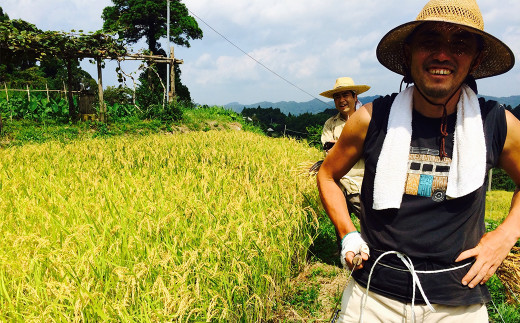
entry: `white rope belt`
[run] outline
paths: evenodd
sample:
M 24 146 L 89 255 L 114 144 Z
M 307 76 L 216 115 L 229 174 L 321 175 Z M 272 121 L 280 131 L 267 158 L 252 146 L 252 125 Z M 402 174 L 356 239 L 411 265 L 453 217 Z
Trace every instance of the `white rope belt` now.
M 364 297 L 362 309 L 360 317 L 360 322 L 363 322 L 363 311 L 365 307 L 367 302 L 370 283 L 374 269 L 380 260 L 385 256 L 391 254 L 395 254 L 403 263 L 407 269 L 402 269 L 394 267 L 384 264 L 380 263 L 379 265 L 396 270 L 400 271 L 409 272 L 412 276 L 413 283 L 412 296 L 411 306 L 412 318 L 412 322 L 415 322 L 415 316 L 414 309 L 415 301 L 416 287 L 418 288 L 426 304 L 431 311 L 435 313 L 435 310 L 429 301 L 423 289 L 417 274 L 433 274 L 447 272 L 463 268 L 467 266 L 472 264 L 471 262 L 455 267 L 437 270 L 423 271 L 419 271 L 415 270 L 412 260 L 405 254 L 395 251 L 387 251 L 380 255 L 375 261 L 370 271 L 367 284 L 365 297 Z

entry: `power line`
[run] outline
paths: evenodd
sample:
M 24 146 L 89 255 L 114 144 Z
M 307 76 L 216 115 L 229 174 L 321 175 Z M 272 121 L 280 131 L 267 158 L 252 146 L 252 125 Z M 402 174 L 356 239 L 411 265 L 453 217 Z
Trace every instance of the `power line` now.
M 265 68 L 267 70 L 283 80 L 289 84 L 310 96 L 315 99 L 328 106 L 328 107 L 332 107 L 329 104 L 323 101 L 312 94 L 306 91 L 292 82 L 288 80 L 271 69 L 253 57 L 245 51 L 241 49 L 241 48 L 215 29 L 189 9 L 187 9 L 189 13 L 190 13 L 202 22 L 217 34 L 220 36 L 229 43 L 240 51 L 258 64 Z

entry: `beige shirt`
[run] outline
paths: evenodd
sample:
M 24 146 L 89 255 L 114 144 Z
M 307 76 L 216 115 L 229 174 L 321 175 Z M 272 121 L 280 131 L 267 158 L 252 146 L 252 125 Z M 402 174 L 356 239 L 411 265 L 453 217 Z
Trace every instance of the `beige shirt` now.
M 348 194 L 359 194 L 364 174 L 365 163 L 363 159 L 360 159 L 352 168 L 347 174 L 343 176 L 340 182 L 346 190 Z M 339 112 L 338 114 L 330 118 L 325 122 L 321 138 L 322 145 L 329 141 L 338 140 L 345 125 L 346 120 Z

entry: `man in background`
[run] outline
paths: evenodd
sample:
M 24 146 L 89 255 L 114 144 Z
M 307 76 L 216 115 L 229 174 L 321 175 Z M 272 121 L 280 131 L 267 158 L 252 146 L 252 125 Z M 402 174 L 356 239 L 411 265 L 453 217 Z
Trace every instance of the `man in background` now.
M 356 85 L 351 77 L 341 77 L 336 80 L 334 87 L 330 90 L 320 93 L 320 95 L 334 100 L 335 106 L 338 113 L 327 120 L 324 125 L 321 137 L 321 141 L 326 154 L 338 140 L 346 122 L 353 113 L 363 105 L 358 99 L 358 95 L 369 90 L 371 86 L 365 85 Z M 360 214 L 360 203 L 359 196 L 363 179 L 364 169 L 364 162 L 361 158 L 348 173 L 340 179 L 340 183 L 350 211 L 358 218 Z

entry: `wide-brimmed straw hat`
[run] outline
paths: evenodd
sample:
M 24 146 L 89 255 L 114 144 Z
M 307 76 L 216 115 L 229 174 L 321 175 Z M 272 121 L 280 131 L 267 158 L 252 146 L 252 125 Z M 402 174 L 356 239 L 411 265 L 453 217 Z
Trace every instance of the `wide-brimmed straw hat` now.
M 320 93 L 321 95 L 328 98 L 332 98 L 335 93 L 347 91 L 353 91 L 358 95 L 370 89 L 370 86 L 366 85 L 355 85 L 353 79 L 349 77 L 341 77 L 337 79 L 333 88 L 333 89 Z
M 510 48 L 500 40 L 484 31 L 484 24 L 482 15 L 478 6 L 475 0 L 431 0 L 425 6 L 414 21 L 403 24 L 393 29 L 382 38 L 377 47 L 376 54 L 380 63 L 389 69 L 401 75 L 405 75 L 406 71 L 404 48 L 405 41 L 415 28 L 428 21 L 449 23 L 454 24 L 463 29 L 481 36 L 483 40 L 482 57 L 481 64 L 470 74 L 476 79 L 488 77 L 501 74 L 510 70 L 514 65 L 515 60 L 514 55 Z

